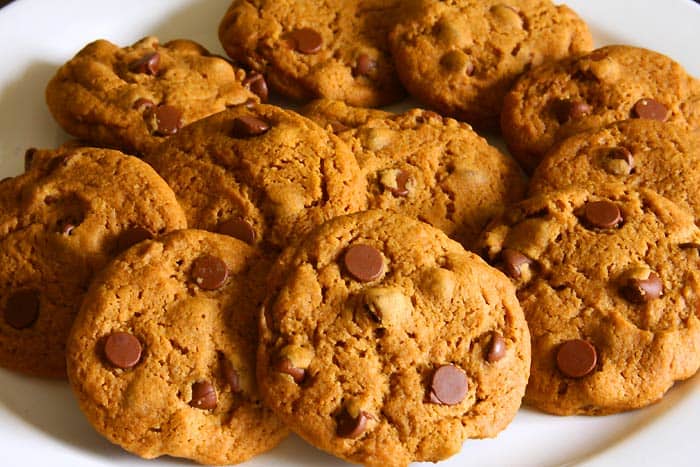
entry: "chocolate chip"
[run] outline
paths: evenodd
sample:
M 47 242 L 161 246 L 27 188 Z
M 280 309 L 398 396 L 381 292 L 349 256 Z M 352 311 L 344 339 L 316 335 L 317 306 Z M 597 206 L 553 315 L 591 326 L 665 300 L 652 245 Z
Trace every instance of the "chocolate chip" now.
M 155 119 L 156 126 L 155 133 L 161 136 L 167 136 L 175 134 L 181 129 L 183 124 L 182 117 L 182 112 L 174 106 L 162 104 L 154 108 L 150 108 L 149 111 L 153 112 Z
M 602 201 L 593 201 L 586 203 L 584 211 L 584 217 L 587 223 L 593 228 L 608 229 L 614 228 L 620 224 L 623 221 L 619 207 L 611 201 L 604 200 Z
M 632 112 L 632 116 L 636 118 L 647 119 L 662 121 L 666 121 L 668 117 L 668 110 L 665 105 L 651 98 L 642 98 L 635 103 Z
M 634 167 L 634 159 L 632 153 L 627 148 L 621 147 L 613 147 L 606 151 L 605 158 L 605 170 L 616 175 L 629 175 L 632 171 Z
M 123 251 L 143 241 L 151 239 L 154 237 L 151 231 L 143 227 L 137 226 L 132 226 L 121 233 L 117 239 L 117 251 Z
M 243 80 L 242 84 L 255 94 L 260 98 L 261 102 L 267 102 L 269 95 L 268 87 L 266 81 L 264 77 L 261 73 L 256 72 L 252 72 Z
M 139 98 L 133 103 L 132 107 L 134 110 L 143 111 L 150 109 L 155 106 L 154 102 L 148 99 L 144 98 Z
M 234 218 L 221 222 L 218 226 L 217 231 L 219 233 L 233 237 L 243 241 L 249 244 L 254 244 L 256 237 L 256 232 L 252 225 L 248 222 L 239 218 Z
M 648 278 L 644 279 L 633 277 L 627 279 L 621 289 L 622 295 L 629 301 L 633 303 L 640 304 L 659 298 L 663 292 L 663 284 L 659 276 L 653 272 L 649 272 Z
M 490 348 L 487 357 L 487 362 L 493 363 L 500 360 L 505 356 L 506 352 L 506 344 L 505 340 L 501 334 L 494 331 L 491 338 Z
M 431 381 L 430 400 L 435 403 L 446 405 L 455 405 L 461 402 L 466 397 L 468 386 L 468 381 L 466 373 L 455 365 L 450 364 L 439 367 L 433 374 Z
M 210 382 L 206 381 L 198 381 L 192 385 L 192 398 L 189 404 L 193 407 L 204 410 L 208 410 L 215 409 L 217 405 L 217 397 L 216 390 Z
M 226 263 L 220 258 L 210 255 L 202 255 L 193 262 L 191 274 L 194 281 L 204 290 L 216 290 L 223 286 L 228 276 L 228 269 Z
M 304 54 L 313 54 L 317 53 L 321 50 L 323 42 L 321 35 L 313 29 L 309 28 L 301 28 L 293 31 L 288 34 L 287 37 L 291 47 L 297 51 Z
M 276 365 L 276 370 L 281 373 L 291 376 L 296 383 L 300 383 L 304 380 L 305 374 L 305 370 L 302 368 L 298 368 L 293 365 L 289 358 L 281 358 Z
M 528 266 L 532 264 L 532 260 L 517 250 L 507 248 L 501 251 L 501 259 L 505 273 L 512 278 L 516 279 L 520 279 L 523 271 L 522 270 L 523 266 Z
M 377 66 L 377 62 L 368 55 L 363 53 L 357 57 L 356 64 L 353 70 L 353 76 L 367 76 L 375 70 Z
M 400 197 L 408 195 L 409 193 L 408 185 L 410 180 L 410 174 L 407 172 L 402 170 L 398 170 L 396 174 L 396 187 L 390 187 L 389 189 L 391 193 L 395 196 Z
M 344 263 L 347 270 L 353 277 L 362 282 L 370 282 L 380 277 L 384 269 L 384 262 L 381 253 L 375 248 L 371 246 L 362 244 L 357 244 L 348 248 L 344 256 Z
M 580 378 L 587 375 L 593 371 L 597 362 L 597 353 L 595 348 L 590 342 L 580 339 L 574 339 L 565 342 L 559 346 L 556 357 L 557 368 L 565 375 L 572 378 Z
M 244 138 L 262 135 L 270 129 L 269 123 L 259 118 L 250 116 L 236 117 L 232 122 L 232 126 L 231 135 L 236 138 Z
M 554 110 L 557 120 L 561 125 L 569 121 L 576 120 L 591 114 L 592 108 L 589 104 L 579 100 L 561 99 L 555 102 Z
M 229 387 L 232 392 L 236 393 L 241 391 L 240 378 L 238 373 L 232 363 L 227 357 L 220 353 L 221 371 L 223 379 Z
M 368 421 L 370 417 L 368 413 L 364 411 L 360 411 L 357 417 L 354 417 L 345 410 L 338 416 L 337 421 L 336 434 L 341 437 L 353 439 L 359 437 L 366 430 Z
M 104 342 L 104 354 L 107 360 L 115 367 L 123 369 L 129 369 L 137 365 L 140 360 L 142 352 L 142 347 L 140 342 L 136 337 L 129 333 L 125 332 L 116 332 L 109 335 Z
M 9 297 L 5 305 L 4 314 L 4 319 L 7 324 L 13 328 L 19 330 L 27 328 L 33 325 L 37 319 L 39 314 L 40 304 L 39 293 L 35 290 L 24 290 L 15 293 Z
M 136 73 L 143 73 L 151 75 L 155 75 L 158 73 L 160 64 L 160 53 L 154 52 L 145 55 L 141 58 L 130 63 L 129 68 L 130 71 Z

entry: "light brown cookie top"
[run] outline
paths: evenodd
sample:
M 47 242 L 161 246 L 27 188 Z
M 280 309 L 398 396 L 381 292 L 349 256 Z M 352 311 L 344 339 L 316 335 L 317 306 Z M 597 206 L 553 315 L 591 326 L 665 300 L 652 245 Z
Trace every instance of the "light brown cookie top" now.
M 440 229 L 469 249 L 489 220 L 501 213 L 506 205 L 521 200 L 527 187 L 526 180 L 517 164 L 473 131 L 468 124 L 440 116 L 434 112 L 415 109 L 402 114 L 382 119 L 372 119 L 365 124 L 341 134 L 341 138 L 349 143 L 357 158 L 361 169 L 367 181 L 369 207 L 394 211 L 419 219 Z
M 700 128 L 700 82 L 687 74 L 681 66 L 670 58 L 650 50 L 622 45 L 602 47 L 588 54 L 535 68 L 521 77 L 505 98 L 501 121 L 503 135 L 512 154 L 528 172 L 532 172 L 548 150 L 558 141 L 580 131 L 601 127 L 613 122 L 633 118 L 667 121 L 682 125 L 692 130 Z
M 89 44 L 74 57 L 60 68 L 46 88 L 46 98 L 49 109 L 61 127 L 71 135 L 97 145 L 116 148 L 135 154 L 147 153 L 169 136 L 178 132 L 183 126 L 231 106 L 260 98 L 249 89 L 260 92 L 260 77 L 250 76 L 221 57 L 213 56 L 203 46 L 188 40 L 174 40 L 161 45 L 156 37 L 145 37 L 131 46 L 122 48 L 105 40 L 98 40 Z
M 532 66 L 590 50 L 592 46 L 592 39 L 585 23 L 570 9 L 563 5 L 554 5 L 548 0 L 413 0 L 406 5 L 406 13 L 392 31 L 390 37 L 391 49 L 401 81 L 413 96 L 444 114 L 465 120 L 478 128 L 497 128 L 503 98 L 517 77 Z
M 240 462 L 275 446 L 288 432 L 279 420 L 261 404 L 255 379 L 255 352 L 257 341 L 257 311 L 264 296 L 264 278 L 269 265 L 257 250 L 236 239 L 203 231 L 183 230 L 134 247 L 111 263 L 92 284 L 70 335 L 67 354 L 69 380 L 85 415 L 98 432 L 127 450 L 146 458 L 168 455 L 188 458 L 204 464 L 228 464 Z
M 346 144 L 311 121 L 294 112 L 269 105 L 238 106 L 192 124 L 173 137 L 146 159 L 172 187 L 187 215 L 190 227 L 231 234 L 248 242 L 280 249 L 299 235 L 330 218 L 364 209 L 366 186 L 356 161 Z
M 700 367 L 700 258 L 700 232 L 691 215 L 670 201 L 647 189 L 636 191 L 615 184 L 595 195 L 581 189 L 572 189 L 538 196 L 517 205 L 483 235 L 486 255 L 515 281 L 532 337 L 532 369 L 524 401 L 542 410 L 560 415 L 577 414 L 600 415 L 638 408 L 658 401 L 675 382 L 691 377 Z
M 401 0 L 234 0 L 219 25 L 219 38 L 228 55 L 264 75 L 271 87 L 282 95 L 298 100 L 307 100 L 321 97 L 341 100 L 353 105 L 371 107 L 389 104 L 400 99 L 405 93 L 399 82 L 388 48 L 388 32 L 401 5 Z
M 136 158 L 111 150 L 88 148 L 36 151 L 30 169 L 22 175 L 3 181 L 0 185 L 0 332 L 0 366 L 31 375 L 65 377 L 65 341 L 82 298 L 92 278 L 113 256 L 132 244 L 149 237 L 186 227 L 185 217 L 172 191 L 148 165 Z
M 408 464 L 413 461 L 437 461 L 457 453 L 466 438 L 493 437 L 508 425 L 519 406 L 529 373 L 529 332 L 512 286 L 507 278 L 434 228 L 413 219 L 385 211 L 369 211 L 330 220 L 284 254 L 270 272 L 271 292 L 264 309 L 258 358 L 258 378 L 263 399 L 295 432 L 317 447 L 349 461 L 372 466 Z
M 593 192 L 599 186 L 620 181 L 630 188 L 649 188 L 666 197 L 693 214 L 696 219 L 700 219 L 700 192 L 696 189 L 700 184 L 700 134 L 682 126 L 646 119 L 634 119 L 608 125 L 600 129 L 579 133 L 563 141 L 552 149 L 535 171 L 530 183 L 530 193 L 535 194 L 578 185 Z
M 377 109 L 350 106 L 341 101 L 329 99 L 317 99 L 304 106 L 300 111 L 303 115 L 317 123 L 318 125 L 331 131 L 336 134 L 352 129 L 367 123 L 370 119 L 387 118 L 394 116 L 393 113 Z

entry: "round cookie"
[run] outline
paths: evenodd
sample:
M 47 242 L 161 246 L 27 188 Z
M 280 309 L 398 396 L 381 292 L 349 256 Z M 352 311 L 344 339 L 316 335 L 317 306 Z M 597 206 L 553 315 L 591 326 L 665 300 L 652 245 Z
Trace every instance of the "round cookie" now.
M 582 189 L 572 189 L 536 196 L 513 207 L 500 223 L 494 223 L 484 236 L 484 250 L 490 259 L 508 273 L 518 286 L 518 297 L 525 313 L 532 339 L 532 368 L 524 402 L 545 411 L 561 415 L 580 414 L 601 415 L 639 408 L 658 401 L 675 382 L 691 377 L 700 366 L 700 232 L 691 215 L 660 195 L 648 189 L 630 190 L 615 184 L 594 195 Z
M 700 219 L 700 193 L 696 188 L 700 183 L 700 134 L 680 126 L 647 119 L 634 119 L 612 124 L 599 129 L 574 135 L 555 146 L 537 167 L 530 181 L 530 194 L 536 194 L 574 186 L 578 186 L 593 191 L 598 187 L 609 183 L 620 182 L 631 188 L 646 187 L 659 193 L 693 214 L 696 219 Z
M 366 187 L 355 158 L 343 142 L 311 121 L 291 111 L 268 105 L 247 105 L 233 108 L 192 124 L 170 139 L 146 159 L 174 190 L 187 215 L 190 227 L 231 234 L 248 242 L 280 249 L 299 235 L 330 218 L 363 209 L 366 205 Z
M 398 79 L 389 51 L 387 35 L 401 6 L 401 0 L 234 0 L 219 25 L 219 38 L 228 55 L 264 75 L 271 87 L 282 95 L 298 100 L 325 98 L 341 100 L 355 106 L 376 107 L 398 101 L 405 93 Z
M 414 0 L 390 34 L 391 49 L 401 81 L 411 94 L 427 105 L 446 115 L 461 119 L 481 128 L 496 128 L 504 96 L 521 73 L 546 61 L 556 60 L 590 50 L 592 46 L 592 39 L 585 23 L 570 9 L 564 5 L 554 5 L 548 0 L 451 0 L 447 1 L 427 0 Z
M 0 366 L 31 375 L 65 377 L 65 342 L 78 307 L 92 278 L 114 255 L 132 244 L 151 236 L 186 227 L 185 217 L 172 191 L 148 165 L 136 158 L 112 150 L 88 148 L 71 149 L 66 148 L 56 151 L 36 151 L 29 169 L 25 174 L 0 182 L 0 324 Z
M 375 109 L 349 106 L 342 101 L 328 99 L 317 99 L 304 106 L 300 111 L 303 115 L 312 120 L 322 127 L 328 129 L 334 133 L 338 134 L 353 128 L 357 128 L 372 119 L 389 118 L 393 116 L 391 112 Z
M 521 200 L 527 188 L 526 180 L 517 164 L 473 131 L 468 124 L 440 116 L 434 112 L 415 109 L 402 114 L 383 119 L 374 119 L 359 127 L 341 134 L 341 139 L 348 141 L 355 154 L 367 182 L 370 208 L 394 211 L 416 218 L 437 227 L 469 249 L 489 220 L 501 213 L 506 205 Z
M 506 277 L 436 229 L 411 218 L 385 211 L 367 211 L 331 220 L 284 253 L 271 272 L 269 293 L 262 318 L 257 373 L 263 399 L 289 427 L 310 443 L 341 458 L 368 466 L 407 465 L 413 461 L 437 461 L 457 453 L 466 438 L 493 437 L 508 425 L 520 405 L 529 370 L 529 333 L 512 285 Z
M 681 66 L 670 58 L 650 50 L 623 45 L 615 45 L 598 49 L 588 54 L 535 68 L 521 77 L 505 98 L 501 118 L 502 133 L 511 153 L 528 172 L 532 172 L 550 148 L 557 142 L 577 132 L 601 127 L 616 121 L 637 118 L 667 121 L 682 125 L 692 130 L 700 129 L 700 82 L 687 74 Z
M 60 68 L 46 88 L 46 98 L 49 109 L 60 126 L 71 135 L 97 145 L 117 148 L 130 153 L 144 154 L 189 123 L 223 110 L 229 106 L 260 99 L 251 89 L 266 97 L 266 91 L 261 93 L 261 75 L 247 75 L 244 70 L 234 67 L 225 59 L 212 55 L 197 43 L 187 40 L 175 40 L 161 45 L 156 37 L 145 37 L 131 46 L 122 48 L 105 40 L 98 40 L 87 45 L 74 57 Z
M 241 462 L 275 446 L 286 436 L 287 430 L 272 413 L 261 405 L 255 380 L 255 360 L 257 312 L 264 295 L 264 280 L 269 264 L 257 250 L 236 239 L 203 231 L 183 230 L 133 247 L 113 261 L 91 285 L 69 338 L 67 355 L 69 379 L 81 409 L 98 432 L 127 450 L 146 458 L 168 455 L 188 458 L 204 464 L 228 464 Z

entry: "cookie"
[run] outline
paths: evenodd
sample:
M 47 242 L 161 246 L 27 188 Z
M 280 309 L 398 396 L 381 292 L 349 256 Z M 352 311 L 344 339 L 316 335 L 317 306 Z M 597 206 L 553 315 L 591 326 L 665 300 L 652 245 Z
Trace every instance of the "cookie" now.
M 654 51 L 623 45 L 602 47 L 588 54 L 535 68 L 521 77 L 504 99 L 501 123 L 503 136 L 512 154 L 528 172 L 532 172 L 550 148 L 557 142 L 577 132 L 601 127 L 613 122 L 633 118 L 657 120 L 676 123 L 692 130 L 700 129 L 700 82 L 692 77 L 677 63 L 670 58 Z
M 336 134 L 355 128 L 367 123 L 370 119 L 387 118 L 391 117 L 395 114 L 383 110 L 350 106 L 341 101 L 329 99 L 317 99 L 304 106 L 300 111 L 303 115 L 312 120 L 322 127 L 328 129 Z
M 0 185 L 0 366 L 31 375 L 65 377 L 65 341 L 80 303 L 93 276 L 116 254 L 132 244 L 151 236 L 186 227 L 185 217 L 172 191 L 148 165 L 138 159 L 112 150 L 88 148 L 71 149 L 66 148 L 56 151 L 34 151 L 29 171 L 17 177 L 6 179 Z
M 532 338 L 532 368 L 524 402 L 544 411 L 561 415 L 579 414 L 601 415 L 639 408 L 658 401 L 675 382 L 691 377 L 700 368 L 700 231 L 693 221 L 692 215 L 649 189 L 631 190 L 617 184 L 594 195 L 583 189 L 571 189 L 537 196 L 516 206 L 484 235 L 485 254 L 515 280 Z
M 497 129 L 503 98 L 519 75 L 533 66 L 588 51 L 592 48 L 592 39 L 585 23 L 570 9 L 564 5 L 554 5 L 548 0 L 451 0 L 447 1 L 427 0 L 414 0 L 406 6 L 407 12 L 390 33 L 390 45 L 400 79 L 411 95 L 443 114 L 464 120 L 479 128 Z
M 249 100 L 258 101 L 259 97 L 250 90 L 256 91 L 265 97 L 261 90 L 260 75 L 248 75 L 241 69 L 234 67 L 223 58 L 214 56 L 197 43 L 187 40 L 175 40 L 161 45 L 156 37 L 146 37 L 131 46 L 122 48 L 105 40 L 98 40 L 89 44 L 59 69 L 47 86 L 46 98 L 49 109 L 60 126 L 71 135 L 96 145 L 115 148 L 136 154 L 144 154 L 189 123 Z
M 69 379 L 81 409 L 98 432 L 125 449 L 147 459 L 167 455 L 188 458 L 204 464 L 228 464 L 241 462 L 273 447 L 286 436 L 287 430 L 272 413 L 261 405 L 255 379 L 255 350 L 257 342 L 257 310 L 263 298 L 265 273 L 270 265 L 256 249 L 236 239 L 204 231 L 184 230 L 133 247 L 110 264 L 90 287 L 69 339 L 67 355 Z
M 508 425 L 520 405 L 529 370 L 529 333 L 512 285 L 506 277 L 433 227 L 408 217 L 384 211 L 367 211 L 330 220 L 283 254 L 270 273 L 271 290 L 262 317 L 257 373 L 263 399 L 291 429 L 315 446 L 341 458 L 368 466 L 407 465 L 413 461 L 438 461 L 456 453 L 466 438 L 493 437 Z
M 694 188 L 700 185 L 700 134 L 680 126 L 647 119 L 634 119 L 608 125 L 600 129 L 577 134 L 555 146 L 536 169 L 530 183 L 530 193 L 536 194 L 577 185 L 594 192 L 597 187 L 616 182 L 622 183 L 631 188 L 645 187 L 655 191 L 692 213 L 696 219 L 700 219 L 700 192 Z
M 219 37 L 223 47 L 229 56 L 263 74 L 273 90 L 292 99 L 303 100 L 326 98 L 340 100 L 356 106 L 373 107 L 389 104 L 402 98 L 405 92 L 399 82 L 389 51 L 387 35 L 402 2 L 398 0 L 332 0 L 328 1 L 308 0 L 234 0 L 219 25 Z
M 526 181 L 517 164 L 473 131 L 469 125 L 449 118 L 443 118 L 434 112 L 415 109 L 403 114 L 383 119 L 374 119 L 355 129 L 344 132 L 339 136 L 348 142 L 355 153 L 368 186 L 368 204 L 370 208 L 394 211 L 422 220 L 440 229 L 469 249 L 489 220 L 502 212 L 505 206 L 522 199 L 527 187 Z
M 249 243 L 262 245 L 266 248 L 280 249 L 295 238 L 327 219 L 363 209 L 366 205 L 366 187 L 353 154 L 343 142 L 311 121 L 291 111 L 268 105 L 236 107 L 194 123 L 172 137 L 147 159 L 174 190 L 186 213 L 190 227 L 230 234 Z

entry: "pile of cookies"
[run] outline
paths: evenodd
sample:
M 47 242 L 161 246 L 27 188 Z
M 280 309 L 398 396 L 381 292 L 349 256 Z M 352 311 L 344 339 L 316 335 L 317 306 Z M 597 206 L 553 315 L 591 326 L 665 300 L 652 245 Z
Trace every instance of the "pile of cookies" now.
M 0 365 L 26 374 L 68 378 L 87 420 L 107 439 L 142 457 L 177 456 L 208 464 L 237 464 L 276 446 L 291 430 L 315 446 L 348 461 L 372 465 L 406 465 L 415 461 L 440 461 L 458 452 L 466 439 L 494 437 L 510 423 L 523 402 L 548 413 L 601 415 L 639 408 L 659 400 L 675 382 L 693 376 L 700 366 L 700 231 L 695 221 L 700 205 L 695 188 L 700 158 L 700 83 L 667 56 L 622 44 L 593 50 L 587 26 L 571 9 L 542 0 L 235 1 L 218 25 L 221 44 L 234 63 L 185 38 L 163 43 L 149 36 L 124 49 L 105 40 L 93 41 L 60 68 L 45 90 L 48 107 L 61 127 L 78 139 L 53 150 L 27 150 L 24 174 L 0 182 L 0 253 L 6 266 L 0 274 Z M 408 93 L 433 110 L 412 109 L 399 114 L 371 108 L 400 101 Z M 513 158 L 488 143 L 473 130 L 499 127 Z M 271 96 L 305 103 L 296 110 L 267 103 Z

